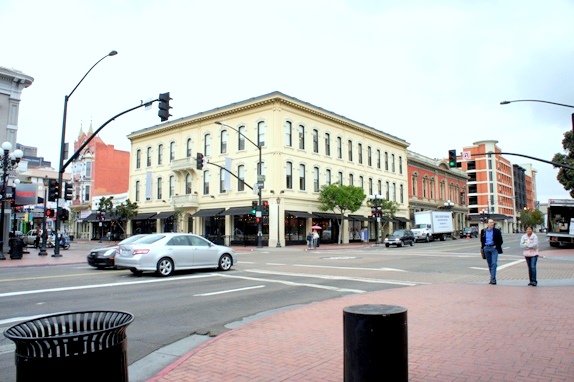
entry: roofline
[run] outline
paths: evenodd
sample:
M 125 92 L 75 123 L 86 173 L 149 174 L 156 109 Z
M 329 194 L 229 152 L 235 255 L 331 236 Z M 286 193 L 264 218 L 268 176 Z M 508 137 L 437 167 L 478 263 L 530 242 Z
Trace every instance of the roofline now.
M 212 109 L 168 122 L 135 131 L 126 136 L 130 140 L 159 132 L 180 128 L 191 123 L 201 122 L 211 120 L 215 121 L 223 117 L 231 115 L 241 109 L 250 108 L 254 108 L 266 104 L 276 102 L 283 103 L 295 108 L 303 110 L 347 126 L 361 129 L 368 133 L 381 136 L 393 142 L 406 148 L 411 145 L 407 141 L 346 117 L 277 91 L 270 93 Z

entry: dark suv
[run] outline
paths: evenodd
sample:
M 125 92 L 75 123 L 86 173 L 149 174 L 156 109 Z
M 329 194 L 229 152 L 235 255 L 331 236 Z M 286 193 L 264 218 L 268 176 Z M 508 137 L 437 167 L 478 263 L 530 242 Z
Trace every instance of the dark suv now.
M 391 245 L 395 245 L 398 247 L 402 247 L 403 245 L 410 244 L 412 247 L 415 241 L 415 237 L 412 231 L 407 229 L 400 229 L 394 231 L 392 235 L 387 236 L 384 241 L 385 246 L 388 247 Z
M 460 238 L 465 238 L 468 236 L 471 238 L 476 237 L 474 238 L 478 237 L 479 231 L 478 233 L 478 228 L 474 226 L 470 227 L 467 227 L 463 229 L 460 233 Z

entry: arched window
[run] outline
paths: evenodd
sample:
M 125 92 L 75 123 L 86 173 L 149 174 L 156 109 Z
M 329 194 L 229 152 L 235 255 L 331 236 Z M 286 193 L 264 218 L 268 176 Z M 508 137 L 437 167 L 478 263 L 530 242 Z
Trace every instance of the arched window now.
M 191 138 L 188 138 L 186 142 L 186 157 L 192 157 L 192 142 Z
M 245 178 L 245 166 L 243 165 L 239 165 L 237 168 L 238 181 L 237 188 L 238 191 L 243 191 L 245 190 L 245 186 L 244 182 Z

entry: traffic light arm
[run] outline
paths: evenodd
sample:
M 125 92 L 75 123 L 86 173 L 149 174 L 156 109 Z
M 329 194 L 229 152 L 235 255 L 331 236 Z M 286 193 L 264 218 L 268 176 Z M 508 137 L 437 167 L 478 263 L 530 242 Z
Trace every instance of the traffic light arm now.
M 234 177 L 240 181 L 246 186 L 252 190 L 253 190 L 253 187 L 248 184 L 242 179 L 237 176 L 233 173 L 228 170 L 224 167 L 214 163 L 209 162 L 206 164 L 209 164 L 220 168 L 224 170 Z
M 70 165 L 74 160 L 78 158 L 80 154 L 86 146 L 90 143 L 92 139 L 96 137 L 101 130 L 108 124 L 113 121 L 117 118 L 127 113 L 137 109 L 148 105 L 154 102 L 159 101 L 159 99 L 157 99 L 147 103 L 142 103 L 137 106 L 124 111 L 118 114 L 111 118 L 98 128 L 79 148 L 68 160 L 62 167 L 60 171 L 62 175 L 69 164 Z
M 559 167 L 574 170 L 574 167 L 567 165 L 538 158 L 522 154 L 503 152 L 490 152 L 486 153 L 475 153 L 471 155 L 475 156 L 492 155 L 492 154 L 499 155 L 507 155 L 518 156 L 528 158 L 533 160 L 540 161 L 546 163 L 551 164 L 555 167 Z

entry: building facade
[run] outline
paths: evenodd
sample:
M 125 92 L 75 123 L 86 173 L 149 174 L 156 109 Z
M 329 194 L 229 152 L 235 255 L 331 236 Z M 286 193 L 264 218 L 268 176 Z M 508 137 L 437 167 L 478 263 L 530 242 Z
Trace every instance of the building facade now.
M 129 172 L 130 152 L 115 149 L 114 145 L 107 144 L 100 138 L 96 136 L 85 146 L 76 160 L 71 163 L 71 181 L 73 185 L 73 192 L 71 204 L 71 215 L 75 223 L 72 232 L 75 236 L 81 239 L 101 239 L 102 234 L 113 230 L 113 223 L 108 220 L 100 221 L 96 219 L 94 201 L 104 197 L 127 194 L 129 186 Z M 91 125 L 86 133 L 81 128 L 77 139 L 74 143 L 74 154 L 93 134 L 93 130 Z M 121 237 L 119 231 L 115 237 Z
M 462 169 L 469 176 L 468 187 L 469 220 L 476 222 L 490 218 L 495 220 L 496 225 L 505 232 L 515 232 L 521 228 L 519 222 L 520 210 L 524 208 L 535 208 L 536 192 L 536 172 L 531 165 L 515 166 L 500 154 L 501 150 L 497 145 L 498 141 L 494 140 L 476 141 L 472 146 L 466 147 L 462 150 L 470 153 L 470 159 L 462 161 Z
M 409 214 L 411 221 L 414 221 L 414 213 L 420 211 L 453 210 L 453 229 L 458 232 L 468 225 L 467 184 L 468 176 L 458 168 L 450 168 L 446 160 L 429 158 L 408 150 L 408 164 L 409 186 L 408 190 L 409 204 Z
M 131 232 L 154 232 L 168 229 L 196 233 L 229 245 L 253 245 L 258 239 L 257 217 L 251 213 L 253 203 L 258 201 L 258 192 L 261 183 L 263 246 L 276 246 L 304 243 L 307 234 L 313 225 L 320 225 L 321 242 L 337 242 L 340 232 L 343 243 L 361 239 L 361 232 L 367 230 L 374 241 L 375 223 L 369 219 L 371 212 L 365 201 L 363 208 L 346 217 L 339 226 L 336 214 L 319 210 L 318 196 L 322 185 L 336 183 L 362 187 L 366 195 L 378 194 L 399 204 L 398 220 L 390 224 L 389 229 L 404 226 L 409 214 L 408 197 L 407 141 L 279 92 L 265 95 L 137 131 L 131 134 L 130 199 L 139 204 L 139 215 L 132 221 Z M 198 170 L 197 153 L 203 154 L 207 163 Z

